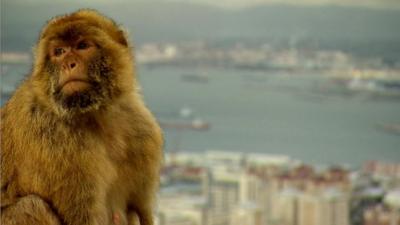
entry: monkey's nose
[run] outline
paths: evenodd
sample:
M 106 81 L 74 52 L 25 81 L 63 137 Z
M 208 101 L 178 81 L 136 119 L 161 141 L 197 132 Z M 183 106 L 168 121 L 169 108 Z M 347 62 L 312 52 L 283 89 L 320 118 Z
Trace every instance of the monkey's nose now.
M 76 65 L 76 63 L 71 63 L 70 65 L 70 69 L 73 69 Z

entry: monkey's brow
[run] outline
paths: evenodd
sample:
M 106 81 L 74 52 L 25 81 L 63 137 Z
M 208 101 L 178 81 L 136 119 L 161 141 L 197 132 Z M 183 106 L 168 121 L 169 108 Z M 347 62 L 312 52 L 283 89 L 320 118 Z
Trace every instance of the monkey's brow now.
M 58 35 L 56 35 L 49 38 L 49 43 L 54 44 L 64 44 L 73 42 L 77 42 L 81 40 L 88 39 L 87 35 L 79 34 L 75 36 L 71 36 L 60 34 Z
M 56 31 L 53 35 L 48 38 L 51 40 L 55 39 L 57 40 L 61 40 L 66 42 L 75 41 L 81 37 L 87 35 L 89 35 L 88 34 L 87 30 L 83 30 L 82 27 L 81 27 L 77 25 L 70 25 L 65 27 L 64 27 L 61 29 Z

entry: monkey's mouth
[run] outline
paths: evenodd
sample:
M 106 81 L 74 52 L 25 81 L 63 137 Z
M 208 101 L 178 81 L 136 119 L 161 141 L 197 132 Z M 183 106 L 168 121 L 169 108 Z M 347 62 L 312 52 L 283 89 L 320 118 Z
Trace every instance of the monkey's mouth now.
M 71 94 L 85 90 L 90 86 L 90 84 L 87 80 L 81 79 L 71 79 L 66 81 L 61 85 L 61 87 L 62 91 L 66 94 Z

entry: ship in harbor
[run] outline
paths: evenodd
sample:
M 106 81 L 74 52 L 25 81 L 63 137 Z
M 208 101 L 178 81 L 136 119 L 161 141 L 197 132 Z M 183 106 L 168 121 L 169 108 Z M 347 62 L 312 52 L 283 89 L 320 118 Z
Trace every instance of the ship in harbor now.
M 396 124 L 378 124 L 377 127 L 379 130 L 382 130 L 386 132 L 398 135 L 400 135 L 400 123 Z
M 180 130 L 186 129 L 202 131 L 206 131 L 210 129 L 210 125 L 208 122 L 204 121 L 201 119 L 194 119 L 196 120 L 188 121 L 159 121 L 161 127 L 169 129 L 173 129 Z
M 191 74 L 182 74 L 181 76 L 181 80 L 185 82 L 199 83 L 203 83 L 204 84 L 209 82 L 209 77 L 207 75 L 203 74 L 189 73 Z
M 316 85 L 317 90 L 324 93 L 335 94 L 335 93 L 339 95 L 355 97 L 359 96 L 364 98 L 373 99 L 391 99 L 396 101 L 400 100 L 400 76 L 395 71 L 377 70 L 352 70 L 352 71 L 339 74 L 333 74 L 329 82 L 323 83 Z
M 387 71 L 377 70 L 352 70 L 347 78 L 343 78 L 344 83 L 348 89 L 358 91 L 387 91 L 396 92 L 400 93 L 400 81 L 399 77 L 394 75 Z

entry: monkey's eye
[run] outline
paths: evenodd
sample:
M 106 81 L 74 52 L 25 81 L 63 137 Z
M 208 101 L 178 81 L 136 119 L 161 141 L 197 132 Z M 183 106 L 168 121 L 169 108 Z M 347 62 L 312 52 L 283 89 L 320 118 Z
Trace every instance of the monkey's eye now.
M 54 54 L 55 56 L 59 56 L 63 54 L 65 51 L 63 48 L 59 47 L 54 49 Z
M 78 43 L 77 48 L 79 50 L 87 49 L 89 46 L 89 44 L 87 42 L 83 41 L 82 41 Z

